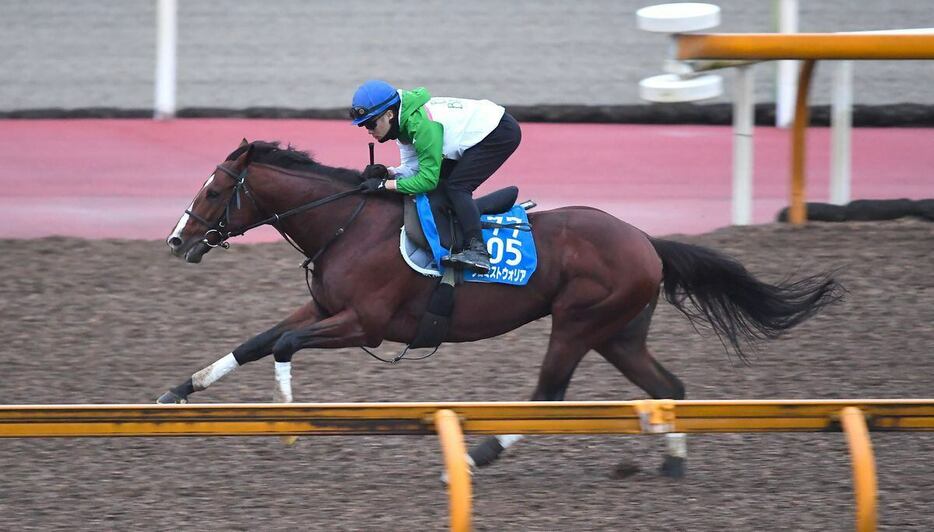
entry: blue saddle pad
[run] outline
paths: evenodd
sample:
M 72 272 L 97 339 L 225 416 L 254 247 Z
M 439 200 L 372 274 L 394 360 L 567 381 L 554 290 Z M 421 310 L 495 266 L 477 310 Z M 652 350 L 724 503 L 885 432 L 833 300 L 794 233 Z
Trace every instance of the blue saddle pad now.
M 491 271 L 487 274 L 481 275 L 465 271 L 464 281 L 508 284 L 520 286 L 526 285 L 537 267 L 537 255 L 532 231 L 515 228 L 483 228 L 483 237 L 491 256 Z M 443 273 L 442 258 L 451 253 L 441 245 L 436 224 L 431 209 L 427 195 L 419 193 L 416 197 L 416 204 L 422 228 L 439 269 Z M 521 206 L 515 205 L 508 211 L 501 214 L 483 215 L 480 221 L 500 225 L 518 224 L 523 227 L 529 227 L 527 213 Z

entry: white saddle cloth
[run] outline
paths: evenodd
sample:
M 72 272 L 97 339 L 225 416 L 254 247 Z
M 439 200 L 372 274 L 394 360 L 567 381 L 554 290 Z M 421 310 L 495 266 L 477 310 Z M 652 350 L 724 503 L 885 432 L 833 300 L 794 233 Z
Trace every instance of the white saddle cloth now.
M 400 251 L 405 262 L 415 271 L 423 275 L 433 277 L 441 277 L 442 274 L 430 251 L 417 247 L 408 237 L 403 226 L 400 232 Z

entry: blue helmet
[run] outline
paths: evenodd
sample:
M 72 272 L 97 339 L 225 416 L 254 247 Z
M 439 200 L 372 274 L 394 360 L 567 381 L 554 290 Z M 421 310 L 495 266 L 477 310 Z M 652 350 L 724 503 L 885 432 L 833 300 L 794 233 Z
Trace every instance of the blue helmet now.
M 369 80 L 361 85 L 354 94 L 350 111 L 351 120 L 354 125 L 360 126 L 369 120 L 380 115 L 387 109 L 401 100 L 396 89 L 387 82 L 379 80 Z

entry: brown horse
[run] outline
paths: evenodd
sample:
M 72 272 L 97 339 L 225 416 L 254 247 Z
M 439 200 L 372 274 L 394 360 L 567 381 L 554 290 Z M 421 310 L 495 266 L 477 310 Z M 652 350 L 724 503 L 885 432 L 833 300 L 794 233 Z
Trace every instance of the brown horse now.
M 838 285 L 827 274 L 773 285 L 756 280 L 740 263 L 708 248 L 654 238 L 600 210 L 584 207 L 570 207 L 529 214 L 538 250 L 538 267 L 526 287 L 471 282 L 459 285 L 447 342 L 467 342 L 496 336 L 551 314 L 552 332 L 532 400 L 562 401 L 576 366 L 588 351 L 595 350 L 652 398 L 685 398 L 683 383 L 655 360 L 645 345 L 651 318 L 663 285 L 665 298 L 693 321 L 705 321 L 741 358 L 743 343 L 774 337 L 811 316 L 838 297 Z M 275 359 L 275 401 L 291 402 L 291 358 L 303 348 L 373 347 L 386 340 L 410 343 L 438 280 L 414 272 L 404 261 L 398 248 L 404 210 L 399 195 L 361 195 L 359 171 L 326 167 L 312 160 L 307 154 L 272 143 L 244 143 L 219 164 L 166 241 L 174 255 L 196 264 L 208 250 L 260 224 L 272 224 L 314 263 L 310 300 L 281 322 L 249 340 L 159 398 L 160 403 L 186 402 L 191 394 L 204 389 L 239 366 L 273 354 Z M 476 466 L 490 464 L 516 437 L 502 436 L 488 439 L 469 453 Z M 671 437 L 663 471 L 676 477 L 682 473 L 684 451 L 683 434 Z

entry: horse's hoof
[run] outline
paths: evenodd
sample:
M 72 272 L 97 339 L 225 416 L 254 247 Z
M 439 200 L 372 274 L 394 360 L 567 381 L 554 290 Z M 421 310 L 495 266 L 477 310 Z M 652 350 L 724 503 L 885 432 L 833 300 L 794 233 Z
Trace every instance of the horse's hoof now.
M 667 455 L 660 469 L 661 475 L 671 478 L 683 478 L 685 475 L 685 471 L 686 467 L 684 458 Z
M 171 391 L 167 391 L 158 398 L 156 402 L 158 404 L 184 404 L 188 403 L 187 397 L 182 397 Z
M 638 473 L 641 469 L 636 464 L 628 462 L 621 462 L 612 470 L 610 477 L 616 479 L 624 479 L 632 476 Z
M 299 436 L 295 435 L 288 435 L 286 436 L 280 436 L 281 441 L 285 446 L 289 447 L 293 446 L 296 442 Z

